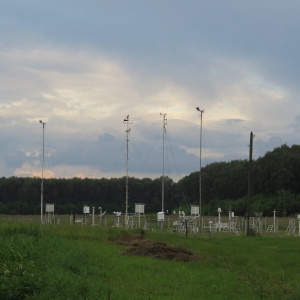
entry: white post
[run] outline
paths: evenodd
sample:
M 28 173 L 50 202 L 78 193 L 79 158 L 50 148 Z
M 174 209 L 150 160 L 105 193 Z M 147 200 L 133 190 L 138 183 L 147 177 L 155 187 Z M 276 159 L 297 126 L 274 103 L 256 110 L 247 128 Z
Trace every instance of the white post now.
M 229 227 L 229 233 L 231 230 L 231 219 L 232 213 L 231 215 L 231 210 L 229 210 L 229 225 L 228 223 Z
M 140 227 L 140 212 L 138 215 L 139 229 Z
M 274 214 L 274 222 L 273 220 L 274 233 L 276 233 L 276 213 L 275 208 L 273 212 Z
M 177 231 L 179 234 L 180 230 L 180 224 L 181 214 L 181 210 L 180 212 L 181 207 L 179 207 L 178 216 Z
M 221 219 L 220 218 L 221 208 L 218 208 L 218 230 L 221 231 Z
M 94 223 L 95 210 L 95 207 L 92 207 L 92 226 L 96 225 Z
M 298 232 L 300 238 L 300 214 L 298 214 L 299 225 L 298 230 L 299 234 Z
M 100 227 L 102 224 L 102 207 L 99 207 L 100 213 L 99 218 L 100 218 L 99 222 L 100 220 Z

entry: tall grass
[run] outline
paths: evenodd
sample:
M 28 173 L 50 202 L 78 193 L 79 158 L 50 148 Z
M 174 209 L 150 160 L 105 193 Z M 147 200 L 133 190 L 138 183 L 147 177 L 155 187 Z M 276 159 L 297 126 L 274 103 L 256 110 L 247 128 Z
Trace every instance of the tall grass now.
M 122 255 L 124 247 L 112 243 L 118 236 L 126 232 L 122 229 L 85 226 L 22 224 L 0 222 L 0 299 L 159 299 L 299 299 L 300 295 L 298 270 L 300 262 L 300 239 L 289 237 L 252 237 L 248 238 L 230 235 L 191 235 L 187 237 L 173 233 L 147 232 L 146 238 L 186 248 L 201 255 L 202 259 L 190 262 L 164 261 L 146 257 L 128 256 Z

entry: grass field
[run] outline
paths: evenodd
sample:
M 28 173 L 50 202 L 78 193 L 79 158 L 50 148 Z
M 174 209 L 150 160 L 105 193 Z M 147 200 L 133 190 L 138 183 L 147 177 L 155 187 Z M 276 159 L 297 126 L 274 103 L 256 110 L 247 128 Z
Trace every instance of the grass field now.
M 291 299 L 300 299 L 299 271 L 300 259 L 300 238 L 282 235 L 282 237 L 271 235 L 248 237 L 219 233 L 212 235 L 204 234 L 188 235 L 165 232 L 146 232 L 146 238 L 151 240 L 185 248 L 201 257 L 189 262 L 156 259 L 150 257 L 122 255 L 127 247 L 113 243 L 119 236 L 131 233 L 119 228 L 86 226 L 62 224 L 42 225 L 35 223 L 22 223 L 8 222 L 1 220 L 0 225 L 0 299 L 149 299 Z

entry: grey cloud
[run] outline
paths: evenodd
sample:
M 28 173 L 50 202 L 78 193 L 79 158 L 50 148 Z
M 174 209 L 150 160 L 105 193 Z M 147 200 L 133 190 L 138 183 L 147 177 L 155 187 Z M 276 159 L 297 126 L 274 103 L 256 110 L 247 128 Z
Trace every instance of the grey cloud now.
M 291 124 L 290 127 L 296 130 L 299 130 L 300 128 L 300 115 L 296 115 L 298 116 L 295 116 L 294 120 L 291 120 Z
M 124 171 L 125 155 L 125 126 L 112 124 L 114 120 L 121 120 L 125 114 L 142 111 L 146 116 L 148 107 L 156 109 L 161 91 L 168 85 L 179 87 L 184 91 L 180 98 L 191 112 L 199 105 L 208 111 L 229 97 L 237 95 L 235 101 L 229 104 L 247 110 L 248 119 L 236 115 L 204 126 L 203 145 L 206 155 L 202 162 L 207 163 L 217 160 L 244 159 L 248 156 L 249 133 L 252 129 L 258 133 L 255 139 L 255 155 L 260 156 L 281 143 L 298 141 L 299 118 L 297 102 L 299 75 L 299 45 L 298 36 L 300 4 L 269 0 L 261 2 L 219 1 L 153 1 L 100 2 L 96 1 L 44 1 L 29 0 L 25 2 L 4 1 L 1 6 L 0 17 L 1 21 L 0 32 L 2 39 L 0 43 L 1 77 L 0 114 L 0 154 L 9 175 L 13 174 L 13 168 L 19 167 L 25 162 L 32 163 L 41 147 L 41 128 L 32 122 L 37 118 L 47 119 L 47 160 L 50 167 L 65 164 L 80 166 L 88 165 L 106 171 Z M 157 119 L 137 120 L 132 127 L 129 146 L 129 168 L 131 172 L 160 174 L 162 169 L 162 124 L 157 111 Z M 166 162 L 168 171 L 186 173 L 197 170 L 200 158 L 184 149 L 196 150 L 199 146 L 199 121 L 188 117 L 185 121 L 170 119 L 167 126 L 168 140 Z M 107 57 L 115 64 L 113 69 L 121 70 L 115 77 L 103 71 L 103 78 L 97 76 L 102 73 L 102 66 L 91 71 L 96 59 Z M 159 104 L 172 107 L 172 101 L 178 91 L 172 92 L 166 97 L 170 103 Z M 86 120 L 91 114 L 92 118 L 105 113 L 106 117 L 92 123 Z M 263 92 L 252 82 L 253 78 L 267 85 Z M 282 122 L 274 129 L 270 125 L 280 114 Z M 12 101 L 22 100 L 23 104 L 12 107 Z M 277 94 L 277 89 L 284 92 L 277 97 L 267 92 Z M 122 88 L 119 84 L 128 79 Z M 154 103 L 149 102 L 158 94 Z M 27 156 L 25 151 L 36 154 Z M 102 85 L 106 88 L 97 90 Z
M 275 148 L 280 146 L 284 144 L 284 143 L 283 139 L 279 136 L 273 136 L 268 139 L 269 140 L 264 141 L 254 137 L 253 146 L 253 157 L 256 158 L 264 156 L 266 152 L 271 151 Z
M 231 125 L 237 125 L 242 122 L 245 122 L 245 120 L 241 119 L 227 119 L 223 120 L 220 120 L 219 123 L 221 123 Z

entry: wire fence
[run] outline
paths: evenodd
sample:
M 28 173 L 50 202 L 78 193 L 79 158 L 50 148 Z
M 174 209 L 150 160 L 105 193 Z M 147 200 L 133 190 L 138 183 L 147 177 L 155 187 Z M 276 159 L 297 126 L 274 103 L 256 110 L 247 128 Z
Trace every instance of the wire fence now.
M 211 216 L 205 216 L 201 218 L 197 216 L 167 215 L 160 218 L 154 215 L 134 214 L 128 214 L 128 220 L 125 219 L 125 214 L 119 213 L 112 214 L 98 215 L 94 214 L 62 215 L 46 214 L 43 219 L 43 224 L 48 225 L 54 225 L 67 224 L 71 226 L 83 226 L 116 227 L 122 227 L 126 229 L 138 229 L 146 231 L 166 231 L 171 233 L 186 234 L 208 234 L 212 235 L 231 234 L 245 236 L 250 228 L 255 235 L 266 235 L 289 236 L 300 236 L 299 228 L 300 226 L 300 220 L 299 216 L 294 218 L 280 217 L 251 217 L 248 221 L 245 217 Z M 41 220 L 40 215 L 0 215 L 0 221 L 24 223 L 33 223 L 40 224 Z

